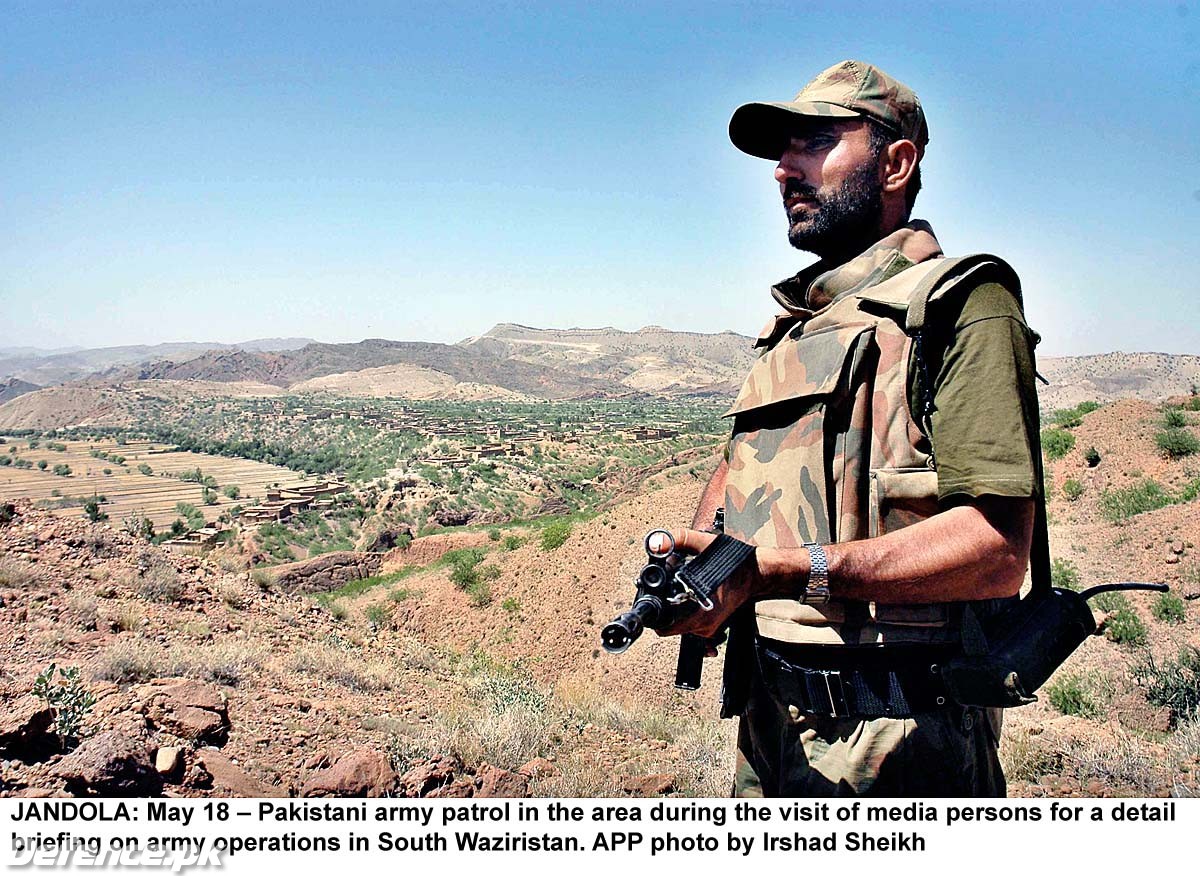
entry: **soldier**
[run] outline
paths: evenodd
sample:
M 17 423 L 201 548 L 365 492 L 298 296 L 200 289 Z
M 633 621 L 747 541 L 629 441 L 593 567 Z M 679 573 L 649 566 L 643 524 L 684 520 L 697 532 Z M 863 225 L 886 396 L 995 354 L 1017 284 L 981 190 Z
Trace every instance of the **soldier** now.
M 1004 796 L 1005 786 L 997 755 L 1000 712 L 956 706 L 939 683 L 935 665 L 961 647 L 962 628 L 1013 600 L 1025 578 L 1041 481 L 1033 350 L 1037 337 L 1024 323 L 1018 278 L 1002 260 L 991 256 L 945 259 L 929 224 L 910 218 L 929 132 L 915 92 L 872 65 L 847 60 L 821 73 L 790 102 L 752 103 L 737 108 L 728 128 L 735 147 L 773 162 L 787 218 L 789 242 L 820 260 L 771 289 L 782 309 L 755 342 L 760 354 L 730 412 L 733 433 L 725 457 L 702 496 L 692 529 L 674 533 L 679 548 L 700 552 L 715 536 L 698 531 L 723 504 L 726 534 L 756 545 L 755 561 L 719 590 L 712 612 L 695 612 L 664 632 L 709 636 L 729 624 L 725 712 L 740 715 L 735 796 Z

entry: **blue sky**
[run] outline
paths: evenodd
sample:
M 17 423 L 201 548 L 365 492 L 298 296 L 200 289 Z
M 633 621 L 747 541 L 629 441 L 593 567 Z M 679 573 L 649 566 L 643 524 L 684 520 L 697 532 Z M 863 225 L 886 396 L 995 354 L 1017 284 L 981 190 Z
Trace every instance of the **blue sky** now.
M 774 310 L 767 287 L 812 260 L 788 246 L 771 164 L 738 153 L 727 141 L 728 114 L 747 99 L 788 99 L 817 71 L 848 56 L 874 62 L 915 88 L 927 110 L 932 135 L 916 215 L 930 220 L 948 252 L 992 251 L 1009 259 L 1025 280 L 1028 320 L 1044 335 L 1043 355 L 1142 350 L 1199 354 L 1200 109 L 1200 2 L 873 4 L 815 3 L 347 3 L 16 3 L 0 0 L 0 226 L 0 345 L 86 346 L 287 336 L 346 342 L 368 337 L 454 341 L 508 321 L 544 327 L 662 325 L 680 330 L 754 333 Z

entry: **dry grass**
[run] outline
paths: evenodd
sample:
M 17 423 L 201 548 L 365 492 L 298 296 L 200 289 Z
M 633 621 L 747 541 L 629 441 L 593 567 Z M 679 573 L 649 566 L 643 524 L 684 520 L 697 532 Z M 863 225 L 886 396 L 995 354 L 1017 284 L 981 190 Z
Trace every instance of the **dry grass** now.
M 166 673 L 173 676 L 182 676 L 232 686 L 236 686 L 261 671 L 265 657 L 264 649 L 257 645 L 228 640 L 195 649 L 181 649 L 172 652 L 167 662 Z
M 76 592 L 70 596 L 67 602 L 67 614 L 73 626 L 84 631 L 93 631 L 98 628 L 100 617 L 99 613 L 98 600 L 93 596 Z
M 217 583 L 214 594 L 228 607 L 235 610 L 244 610 L 250 603 L 249 596 L 243 583 L 237 579 L 229 578 L 224 578 Z
M 35 584 L 38 580 L 37 571 L 33 565 L 13 557 L 5 556 L 0 556 L 0 586 L 5 586 L 21 588 Z
M 178 602 L 184 596 L 185 588 L 176 570 L 165 561 L 157 561 L 145 567 L 137 576 L 136 587 L 138 594 L 143 598 L 153 602 L 166 603 Z
M 373 692 L 393 689 L 396 673 L 387 660 L 367 658 L 354 648 L 350 649 L 326 642 L 315 642 L 302 645 L 289 657 L 288 670 L 307 674 L 358 692 Z
M 144 613 L 141 607 L 134 602 L 122 601 L 117 603 L 111 615 L 111 621 L 116 630 L 124 632 L 135 631 L 141 627 L 144 621 Z
M 93 674 L 97 679 L 113 681 L 119 683 L 130 683 L 147 681 L 162 674 L 163 656 L 160 648 L 155 643 L 135 637 L 121 637 L 104 649 L 98 657 Z

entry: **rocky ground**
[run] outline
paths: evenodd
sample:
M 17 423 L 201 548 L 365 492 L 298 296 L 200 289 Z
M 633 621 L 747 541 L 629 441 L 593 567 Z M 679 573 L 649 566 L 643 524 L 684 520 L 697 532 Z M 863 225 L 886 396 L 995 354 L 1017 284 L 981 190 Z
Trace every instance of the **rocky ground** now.
M 325 557 L 270 574 L 247 570 L 235 546 L 202 558 L 167 553 L 106 526 L 54 517 L 17 502 L 0 523 L 0 795 L 117 794 L 311 796 L 369 794 L 448 796 L 725 794 L 731 769 L 732 727 L 715 719 L 716 664 L 697 695 L 673 690 L 674 643 L 648 636 L 620 657 L 599 650 L 599 627 L 627 603 L 646 530 L 688 520 L 704 474 L 690 465 L 654 475 L 641 490 L 588 521 L 576 521 L 561 546 L 547 547 L 537 526 L 439 535 L 382 554 Z M 1163 459 L 1153 441 L 1162 412 L 1150 403 L 1123 401 L 1082 417 L 1073 450 L 1050 465 L 1053 554 L 1072 563 L 1081 586 L 1108 580 L 1166 581 L 1182 599 L 1182 612 L 1162 613 L 1153 594 L 1132 594 L 1127 607 L 1145 628 L 1145 643 L 1111 637 L 1117 611 L 1102 612 L 1109 634 L 1087 641 L 1051 682 L 1066 693 L 1008 713 L 1002 755 L 1016 796 L 1196 794 L 1200 728 L 1185 711 L 1147 701 L 1146 679 L 1133 671 L 1151 656 L 1161 666 L 1186 646 L 1200 646 L 1200 501 L 1192 498 L 1115 523 L 1104 517 L 1105 495 L 1150 477 L 1178 498 L 1199 473 L 1200 462 Z M 466 589 L 453 583 L 445 552 L 470 547 L 487 553 L 476 567 L 484 586 Z M 32 693 L 37 676 L 51 664 L 81 669 L 77 683 L 56 675 L 57 712 Z M 62 724 L 73 703 L 82 715 L 78 730 Z M 1094 445 L 1101 461 L 1090 466 L 1083 452 Z M 1063 487 L 1071 479 L 1081 484 L 1069 499 Z M 373 573 L 365 587 L 351 581 Z

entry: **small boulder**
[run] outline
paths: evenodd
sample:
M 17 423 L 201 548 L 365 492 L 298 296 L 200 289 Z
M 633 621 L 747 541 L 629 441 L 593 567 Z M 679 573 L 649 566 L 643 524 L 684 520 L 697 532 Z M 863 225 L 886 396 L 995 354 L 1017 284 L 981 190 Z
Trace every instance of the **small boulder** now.
M 200 768 L 201 774 L 196 777 L 201 780 L 204 773 L 210 777 L 211 786 L 223 795 L 237 797 L 259 797 L 276 796 L 278 792 L 271 794 L 257 781 L 252 778 L 226 755 L 214 749 L 202 749 L 196 753 L 196 763 Z M 184 782 L 191 782 L 190 775 Z
M 559 774 L 559 770 L 554 763 L 543 757 L 536 757 L 518 768 L 517 772 L 525 775 L 533 779 L 555 776 Z
M 176 776 L 182 771 L 183 759 L 183 749 L 175 746 L 166 746 L 158 748 L 155 758 L 155 769 L 162 776 L 167 777 Z
M 158 795 L 162 788 L 162 780 L 150 760 L 148 742 L 144 737 L 113 731 L 105 731 L 87 739 L 73 752 L 57 763 L 51 770 L 51 774 L 63 780 L 71 792 L 76 794 L 121 797 Z
M 53 710 L 42 700 L 29 694 L 12 702 L 4 702 L 0 712 L 0 758 L 27 759 L 41 757 L 57 748 L 57 738 L 50 730 L 53 720 Z
M 414 767 L 399 778 L 398 791 L 400 796 L 411 798 L 430 796 L 432 791 L 452 784 L 456 774 L 462 771 L 462 763 L 457 758 L 447 755 L 440 755 L 427 762 Z
M 657 774 L 627 779 L 622 786 L 622 790 L 631 795 L 643 797 L 660 796 L 670 793 L 675 790 L 675 777 L 664 774 Z
M 387 757 L 376 751 L 368 749 L 360 749 L 345 754 L 329 767 L 310 778 L 301 791 L 301 797 L 381 797 L 394 794 L 398 778 Z
M 529 776 L 520 773 L 502 769 L 485 764 L 479 768 L 476 777 L 476 788 L 474 796 L 486 798 L 520 798 L 529 796 Z
M 230 725 L 226 702 L 219 689 L 213 685 L 191 680 L 163 680 L 139 689 L 139 698 L 146 698 L 141 711 L 154 726 L 180 737 L 201 744 L 223 745 L 227 741 Z

